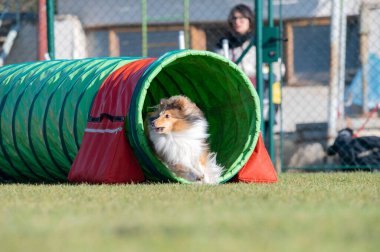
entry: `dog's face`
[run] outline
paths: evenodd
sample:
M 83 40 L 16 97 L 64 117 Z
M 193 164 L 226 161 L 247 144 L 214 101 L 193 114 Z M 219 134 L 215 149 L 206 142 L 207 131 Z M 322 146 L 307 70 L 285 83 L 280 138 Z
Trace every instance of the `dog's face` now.
M 159 104 L 156 111 L 149 117 L 149 128 L 157 133 L 162 134 L 167 134 L 171 132 L 176 132 L 188 129 L 192 123 L 203 118 L 203 115 L 199 108 L 186 97 L 182 96 L 174 96 L 167 99 L 162 99 Z
M 173 131 L 178 128 L 178 125 L 180 121 L 179 118 L 179 113 L 178 109 L 169 109 L 167 110 L 163 110 L 158 113 L 156 113 L 150 117 L 149 122 L 150 120 L 150 129 L 154 130 L 157 133 L 162 134 L 166 134 Z

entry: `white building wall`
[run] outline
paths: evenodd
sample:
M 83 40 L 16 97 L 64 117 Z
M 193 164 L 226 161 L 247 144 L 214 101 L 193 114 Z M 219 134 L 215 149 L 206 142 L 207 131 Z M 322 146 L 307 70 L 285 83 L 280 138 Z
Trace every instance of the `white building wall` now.
M 56 59 L 76 59 L 83 58 L 87 57 L 86 44 L 86 36 L 80 21 L 76 16 L 68 15 L 60 15 L 55 17 L 55 27 L 54 31 L 55 39 L 55 55 Z

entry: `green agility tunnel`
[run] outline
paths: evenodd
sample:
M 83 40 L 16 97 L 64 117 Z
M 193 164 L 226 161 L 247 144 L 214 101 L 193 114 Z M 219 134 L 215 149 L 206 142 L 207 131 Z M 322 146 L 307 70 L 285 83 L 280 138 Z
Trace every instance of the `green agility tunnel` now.
M 228 60 L 211 52 L 185 50 L 170 52 L 157 59 L 145 58 L 100 58 L 76 60 L 59 60 L 11 65 L 0 68 L 0 179 L 23 182 L 64 182 L 68 180 L 74 182 L 107 183 L 139 182 L 145 180 L 187 182 L 183 179 L 175 177 L 155 155 L 150 146 L 144 130 L 144 120 L 149 108 L 159 103 L 160 99 L 180 94 L 186 95 L 202 109 L 209 123 L 209 139 L 211 150 L 217 153 L 217 161 L 226 168 L 220 182 L 228 181 L 241 170 L 250 158 L 259 137 L 260 119 L 259 101 L 253 86 L 241 70 Z

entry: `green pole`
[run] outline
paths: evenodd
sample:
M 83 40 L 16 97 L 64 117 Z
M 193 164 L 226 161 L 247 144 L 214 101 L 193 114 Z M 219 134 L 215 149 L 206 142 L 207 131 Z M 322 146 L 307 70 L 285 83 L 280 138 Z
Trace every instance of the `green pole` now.
M 48 49 L 48 53 L 50 57 L 51 61 L 55 59 L 55 55 L 54 36 L 54 0 L 47 0 L 47 31 Z
M 282 109 L 279 110 L 280 116 L 280 129 L 281 127 L 280 134 L 280 172 L 284 171 L 283 170 L 283 163 L 284 158 L 283 147 L 283 142 L 284 138 L 283 131 L 283 118 Z M 280 0 L 279 5 L 280 3 L 279 12 L 279 22 L 280 34 L 282 37 L 283 31 L 282 12 L 282 0 Z M 281 42 L 280 44 L 280 48 L 281 58 L 282 56 L 283 49 L 283 45 Z M 283 83 L 282 74 L 280 74 L 280 82 L 281 84 Z M 282 84 L 281 86 L 281 93 L 280 91 L 281 97 L 281 103 L 282 103 Z M 282 65 L 282 61 L 280 58 L 280 62 Z M 283 105 L 281 104 L 280 104 L 281 107 Z
M 274 120 L 275 112 L 274 114 L 273 95 L 273 84 L 274 80 L 273 75 L 273 64 L 269 62 L 269 70 L 268 87 L 269 113 L 268 117 L 269 121 L 268 134 L 268 139 L 267 140 L 269 144 L 268 149 L 269 147 L 269 154 L 271 159 L 274 164 L 275 162 L 275 156 L 274 139 L 273 130 L 274 124 Z M 273 27 L 274 26 L 273 17 L 273 5 L 272 0 L 268 0 L 268 23 L 269 27 Z
M 186 48 L 190 48 L 189 41 L 189 30 L 190 25 L 189 18 L 189 0 L 184 0 L 184 21 L 185 39 L 185 44 Z
M 262 65 L 263 61 L 262 48 L 262 38 L 263 40 L 262 31 L 262 0 L 255 0 L 255 7 L 256 19 L 255 21 L 256 37 L 256 81 L 257 89 L 260 100 L 261 114 L 261 118 L 264 118 L 263 117 L 263 99 L 264 91 L 263 80 Z M 261 127 L 262 137 L 265 138 L 264 120 L 262 119 L 261 122 Z
M 148 51 L 147 32 L 147 22 L 148 24 L 147 15 L 147 2 L 146 0 L 142 0 L 142 7 L 141 5 L 142 11 L 142 56 L 145 57 L 148 55 Z

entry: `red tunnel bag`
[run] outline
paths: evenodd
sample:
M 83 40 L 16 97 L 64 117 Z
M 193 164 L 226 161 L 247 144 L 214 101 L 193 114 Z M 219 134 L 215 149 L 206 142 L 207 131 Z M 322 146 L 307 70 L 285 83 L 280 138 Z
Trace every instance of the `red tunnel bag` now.
M 91 109 L 89 118 L 79 151 L 70 170 L 68 178 L 70 182 L 107 183 L 137 183 L 145 180 L 143 173 L 128 141 L 125 135 L 124 124 L 125 118 L 128 113 L 133 92 L 139 79 L 146 69 L 155 59 L 150 58 L 134 61 L 114 71 L 102 84 L 95 98 Z

